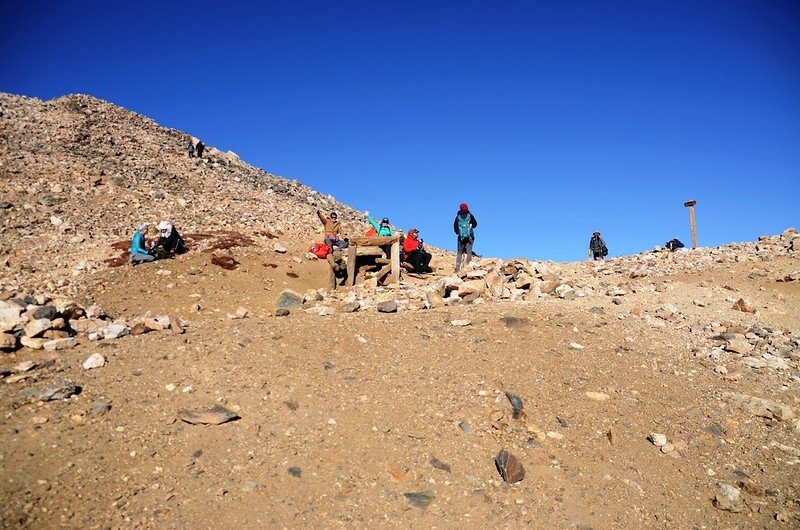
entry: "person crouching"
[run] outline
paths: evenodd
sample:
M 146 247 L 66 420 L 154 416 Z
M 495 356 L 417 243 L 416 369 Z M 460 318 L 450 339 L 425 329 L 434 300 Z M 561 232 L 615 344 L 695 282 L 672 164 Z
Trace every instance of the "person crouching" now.
M 423 240 L 419 239 L 419 230 L 415 228 L 411 228 L 408 232 L 403 243 L 403 248 L 405 259 L 412 266 L 415 273 L 427 273 L 432 271 L 429 265 L 433 255 L 423 249 Z
M 145 243 L 145 235 L 148 231 L 149 225 L 148 223 L 142 223 L 137 228 L 132 238 L 130 251 L 131 257 L 131 264 L 134 265 L 140 263 L 153 261 L 156 258 L 147 251 Z
M 159 238 L 153 247 L 152 251 L 159 259 L 163 258 L 172 257 L 177 254 L 181 254 L 186 251 L 185 244 L 182 238 L 175 227 L 168 221 L 164 220 L 159 223 L 157 227 L 159 231 Z

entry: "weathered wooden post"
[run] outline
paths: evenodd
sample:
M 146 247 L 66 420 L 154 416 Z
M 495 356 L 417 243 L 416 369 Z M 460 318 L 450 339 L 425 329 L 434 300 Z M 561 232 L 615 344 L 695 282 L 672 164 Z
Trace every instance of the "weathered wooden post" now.
M 686 202 L 685 201 L 684 206 L 689 208 L 690 219 L 692 239 L 692 247 L 693 249 L 697 248 L 697 240 L 696 227 L 694 207 L 696 204 L 696 200 L 690 200 Z

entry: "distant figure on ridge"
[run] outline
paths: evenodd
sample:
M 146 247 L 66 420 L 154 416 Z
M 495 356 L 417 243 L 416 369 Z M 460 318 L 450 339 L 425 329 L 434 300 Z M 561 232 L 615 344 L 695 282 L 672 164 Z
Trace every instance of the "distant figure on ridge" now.
M 324 243 L 333 251 L 334 247 L 342 249 L 348 247 L 349 242 L 346 238 L 342 238 L 343 234 L 341 222 L 338 220 L 338 216 L 336 212 L 331 212 L 330 217 L 325 217 L 319 210 L 315 210 L 324 227 Z
M 145 235 L 148 231 L 149 225 L 148 223 L 142 223 L 137 228 L 132 238 L 130 251 L 131 257 L 131 264 L 135 265 L 139 263 L 152 261 L 156 258 L 147 251 L 145 243 Z
M 194 158 L 195 156 L 195 146 L 194 142 L 192 138 L 189 139 L 188 150 L 188 154 L 190 158 Z
M 157 258 L 163 258 L 172 257 L 177 254 L 181 254 L 186 251 L 185 244 L 182 238 L 175 227 L 168 221 L 164 220 L 159 223 L 157 227 L 159 231 L 159 238 L 153 247 L 151 251 Z
M 197 156 L 198 158 L 202 158 L 202 157 L 205 147 L 202 141 L 198 141 L 196 145 L 196 150 Z
M 673 252 L 681 248 L 684 248 L 685 246 L 681 241 L 676 238 L 671 239 L 673 240 L 668 241 L 665 245 L 665 247 L 669 250 Z
M 462 262 L 462 258 L 464 258 L 464 265 L 470 264 L 472 256 L 472 248 L 475 237 L 474 230 L 478 225 L 476 217 L 470 212 L 467 203 L 461 203 L 454 220 L 453 227 L 454 231 L 457 236 L 457 252 L 455 268 L 455 273 L 460 270 Z
M 589 243 L 589 255 L 595 260 L 599 259 L 603 260 L 606 255 L 607 257 L 608 251 L 606 244 L 602 238 L 600 232 L 595 231 Z
M 427 273 L 432 271 L 429 265 L 432 257 L 430 253 L 424 250 L 423 245 L 423 240 L 419 238 L 419 230 L 415 228 L 411 228 L 408 232 L 403 243 L 404 259 L 412 266 L 415 273 Z

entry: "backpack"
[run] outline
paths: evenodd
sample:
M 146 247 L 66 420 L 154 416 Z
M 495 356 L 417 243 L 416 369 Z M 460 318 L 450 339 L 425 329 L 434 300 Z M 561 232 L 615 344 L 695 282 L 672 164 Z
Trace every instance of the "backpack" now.
M 309 251 L 320 259 L 325 259 L 328 255 L 330 253 L 330 249 L 327 244 L 323 243 L 314 243 L 309 249 Z
M 474 239 L 474 233 L 471 226 L 472 216 L 469 212 L 465 217 L 457 213 L 458 236 L 460 241 L 466 241 L 470 239 Z

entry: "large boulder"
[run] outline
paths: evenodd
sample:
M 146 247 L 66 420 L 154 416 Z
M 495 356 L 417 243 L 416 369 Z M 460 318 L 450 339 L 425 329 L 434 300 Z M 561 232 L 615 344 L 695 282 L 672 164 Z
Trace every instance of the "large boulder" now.
M 477 294 L 479 295 L 484 292 L 486 285 L 485 279 L 477 279 L 475 280 L 471 280 L 465 281 L 458 286 L 458 293 L 459 297 L 463 298 L 471 294 Z
M 499 298 L 503 296 L 505 284 L 505 277 L 496 271 L 492 271 L 484 277 L 490 295 L 494 298 Z
M 33 338 L 43 335 L 42 334 L 46 331 L 52 328 L 51 320 L 47 318 L 41 318 L 34 320 L 30 321 L 24 328 L 25 336 Z
M 15 304 L 4 302 L 0 302 L 0 332 L 12 331 L 20 328 L 25 320 L 21 316 L 22 308 Z

